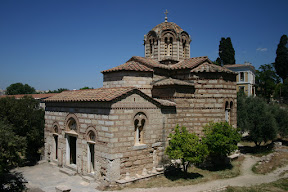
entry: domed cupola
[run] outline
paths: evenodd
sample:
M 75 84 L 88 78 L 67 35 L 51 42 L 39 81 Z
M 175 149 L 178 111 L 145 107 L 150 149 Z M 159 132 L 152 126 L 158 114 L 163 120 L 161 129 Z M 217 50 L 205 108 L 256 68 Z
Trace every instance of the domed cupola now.
M 145 53 L 145 57 L 154 59 L 162 63 L 168 63 L 172 64 L 190 58 L 190 45 L 191 39 L 189 34 L 176 24 L 172 22 L 167 22 L 167 9 L 165 13 L 166 15 L 165 22 L 161 23 L 156 26 L 144 36 Z

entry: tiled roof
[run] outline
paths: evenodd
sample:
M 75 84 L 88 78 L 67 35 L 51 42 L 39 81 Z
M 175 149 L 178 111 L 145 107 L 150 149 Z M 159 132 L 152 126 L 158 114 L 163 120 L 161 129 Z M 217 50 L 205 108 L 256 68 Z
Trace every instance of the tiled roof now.
M 181 61 L 180 62 L 176 64 L 171 66 L 171 69 L 182 69 L 193 68 L 198 65 L 206 61 L 207 62 L 208 62 L 212 63 L 207 56 L 202 56 L 204 57 L 197 57 L 191 58 Z
M 183 29 L 179 26 L 176 24 L 172 22 L 165 22 L 161 23 L 156 26 L 151 30 L 154 31 L 159 34 L 161 33 L 161 31 L 169 29 L 171 29 L 175 30 L 176 33 L 179 33 L 183 31 Z
M 133 90 L 135 88 L 129 87 L 123 87 L 119 88 L 105 88 L 91 89 L 81 90 L 65 91 L 61 93 L 54 96 L 50 97 L 47 99 L 45 99 L 45 102 L 74 102 L 79 101 L 77 102 L 88 101 L 110 101 L 115 99 Z
M 180 85 L 193 86 L 195 85 L 191 82 L 183 81 L 183 80 L 168 78 L 163 78 L 165 79 L 161 79 L 157 81 L 152 82 L 152 85 L 155 86 L 171 85 Z
M 230 73 L 234 73 L 234 72 L 226 68 L 213 64 L 205 62 L 206 63 L 204 63 L 200 65 L 195 68 L 194 68 L 190 71 L 196 73 L 203 72 L 221 72 Z
M 103 71 L 101 72 L 103 73 L 107 72 L 120 71 L 124 71 L 122 70 L 129 71 L 152 71 L 150 72 L 154 71 L 150 68 L 136 61 L 130 60 L 129 61 L 123 64 L 113 68 Z
M 15 97 L 16 99 L 23 98 L 25 96 L 29 96 L 35 99 L 43 99 L 48 98 L 57 94 L 60 94 L 58 93 L 48 93 L 46 94 L 28 94 L 12 95 L 1 95 L 0 98 L 9 97 Z
M 249 64 L 233 64 L 229 65 L 224 65 L 223 67 L 227 68 L 231 70 L 239 68 L 249 68 L 253 71 L 255 71 L 255 67 L 253 65 Z
M 127 71 L 149 71 L 153 72 L 154 67 L 155 68 L 160 68 L 170 70 L 176 70 L 193 68 L 198 65 L 206 61 L 212 63 L 206 56 L 202 57 L 198 57 L 190 58 L 175 64 L 169 65 L 162 64 L 154 60 L 155 59 L 141 57 L 137 56 L 133 56 L 130 60 L 123 64 L 113 68 L 103 71 L 101 72 L 103 73 L 126 70 Z
M 81 90 L 65 91 L 49 98 L 45 99 L 45 102 L 96 102 L 94 101 L 101 102 L 109 102 L 128 94 L 137 93 L 141 95 L 149 100 L 155 104 L 165 106 L 175 106 L 176 104 L 170 101 L 161 100 L 150 97 L 139 90 L 133 87 L 118 87 L 116 88 L 105 88 L 91 89 Z

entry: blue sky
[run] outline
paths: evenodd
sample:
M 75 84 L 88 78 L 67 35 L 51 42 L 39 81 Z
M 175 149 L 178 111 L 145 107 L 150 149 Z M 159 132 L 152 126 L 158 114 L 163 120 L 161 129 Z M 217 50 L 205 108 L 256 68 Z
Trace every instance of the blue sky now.
M 278 43 L 283 34 L 288 35 L 288 0 L 233 0 L 173 1 L 167 0 L 163 1 L 149 0 L 143 1 L 109 0 L 105 1 L 83 0 L 0 0 L 0 89 L 4 89 L 11 84 L 19 82 L 28 84 L 39 90 L 52 90 L 60 88 L 77 89 L 86 86 L 97 88 L 102 86 L 102 70 L 108 69 L 124 63 L 133 56 L 144 56 L 143 38 L 146 33 L 159 23 L 164 22 L 164 10 L 168 10 L 168 21 L 177 23 L 181 28 L 189 33 L 192 39 L 191 46 L 191 57 L 206 56 L 215 61 L 218 56 L 218 48 L 221 37 L 231 37 L 236 54 L 236 63 L 251 62 L 257 69 L 260 65 L 274 62 Z

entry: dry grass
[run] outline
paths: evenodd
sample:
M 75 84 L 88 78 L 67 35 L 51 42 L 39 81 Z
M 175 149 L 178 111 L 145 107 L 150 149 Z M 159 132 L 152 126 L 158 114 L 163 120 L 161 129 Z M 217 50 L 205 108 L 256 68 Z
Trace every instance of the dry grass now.
M 236 160 L 232 161 L 232 166 L 223 170 L 215 171 L 204 170 L 196 167 L 192 167 L 188 169 L 188 174 L 187 178 L 183 178 L 183 174 L 167 174 L 159 176 L 155 178 L 152 178 L 148 180 L 140 181 L 133 183 L 127 186 L 129 188 L 144 188 L 163 187 L 182 186 L 187 185 L 191 185 L 203 182 L 205 182 L 218 179 L 230 178 L 238 176 L 240 173 L 240 167 L 245 157 L 241 156 Z
M 257 173 L 258 174 L 265 174 L 271 172 L 276 169 L 283 166 L 288 164 L 288 152 L 275 152 L 271 158 L 268 162 L 264 162 L 260 163 L 259 162 L 252 168 L 253 172 Z M 288 147 L 284 147 L 287 149 L 288 149 Z M 284 148 L 283 146 L 282 148 Z
M 269 192 L 283 192 L 288 191 L 288 180 L 286 177 L 285 179 L 281 179 L 277 181 L 270 183 L 258 185 L 250 187 L 229 187 L 224 191 L 227 192 L 264 192 L 262 191 Z

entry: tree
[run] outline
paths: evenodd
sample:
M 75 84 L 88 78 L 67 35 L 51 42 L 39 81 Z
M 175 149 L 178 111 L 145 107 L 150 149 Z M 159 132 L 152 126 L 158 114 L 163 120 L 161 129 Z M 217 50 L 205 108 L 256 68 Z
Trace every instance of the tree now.
M 48 93 L 60 93 L 64 91 L 68 91 L 70 89 L 63 88 L 59 88 L 59 89 L 51 91 L 50 89 Z
M 288 113 L 287 109 L 281 108 L 280 107 L 278 104 L 275 104 L 271 106 L 270 107 L 271 114 L 273 114 L 276 121 L 278 133 L 280 134 L 280 136 L 284 137 L 288 136 Z
M 87 86 L 84 87 L 79 89 L 81 90 L 90 89 L 94 89 L 92 86 L 91 88 Z
M 202 139 L 203 143 L 208 147 L 209 156 L 213 159 L 215 163 L 218 163 L 217 159 L 218 161 L 219 159 L 221 163 L 225 162 L 222 160 L 229 155 L 229 154 L 237 149 L 237 143 L 241 141 L 241 137 L 240 133 L 227 122 L 218 122 L 214 123 L 212 122 L 205 126 L 203 132 L 204 132 L 204 136 Z
M 11 168 L 18 165 L 21 161 L 20 155 L 21 153 L 22 155 L 25 150 L 25 138 L 17 135 L 13 132 L 13 129 L 11 125 L 6 124 L 2 121 L 0 121 L 0 175 L 4 175 L 3 174 L 8 172 Z
M 36 93 L 35 89 L 27 84 L 23 85 L 22 83 L 16 83 L 12 84 L 6 88 L 6 94 L 9 95 L 26 94 L 32 94 Z
M 287 78 L 282 82 L 284 83 L 278 83 L 276 86 L 274 93 L 274 98 L 278 99 L 279 101 L 284 103 L 287 104 L 288 104 L 288 78 Z
M 28 159 L 35 161 L 39 158 L 38 149 L 42 147 L 44 143 L 44 110 L 39 107 L 39 102 L 31 97 L 24 97 L 21 99 L 16 99 L 13 97 L 6 97 L 0 99 L 0 120 L 4 121 L 6 124 L 11 125 L 13 129 L 12 131 L 17 135 L 25 138 L 25 143 L 28 149 L 25 155 Z
M 281 81 L 280 80 L 276 73 L 272 64 L 264 64 L 266 65 L 262 65 L 258 68 L 260 69 L 256 71 L 256 75 L 255 79 L 257 88 L 257 95 L 262 97 L 268 100 L 269 101 L 271 96 L 273 95 L 277 84 Z
M 221 65 L 230 64 L 234 64 L 236 63 L 235 58 L 235 51 L 233 47 L 232 42 L 230 37 L 226 38 L 222 37 L 219 46 L 219 54 L 220 60 L 216 59 L 219 61 L 217 62 L 221 61 Z
M 199 139 L 196 135 L 195 133 L 189 133 L 186 129 L 185 127 L 181 127 L 181 131 L 179 130 L 179 126 L 177 125 L 175 129 L 175 134 L 170 134 L 169 137 L 170 138 L 169 145 L 166 149 L 166 154 L 172 159 L 181 159 L 185 175 L 187 175 L 187 171 L 190 164 L 195 164 L 203 162 L 208 153 L 207 148 L 206 146 L 201 143 Z
M 265 101 L 260 98 L 256 97 L 248 97 L 246 100 L 246 109 L 249 114 L 247 120 L 247 128 L 249 131 L 249 135 L 254 143 L 259 147 L 262 142 L 267 142 L 267 141 L 275 139 L 277 134 L 277 125 L 274 117 L 271 113 L 268 106 Z
M 288 77 L 288 39 L 287 35 L 283 35 L 280 39 L 280 41 L 277 48 L 276 53 L 275 64 L 274 64 L 277 74 L 281 77 L 283 81 Z
M 247 131 L 248 127 L 247 123 L 248 121 L 248 115 L 249 115 L 247 111 L 246 100 L 247 96 L 245 95 L 244 91 L 237 93 L 237 127 L 243 132 Z

